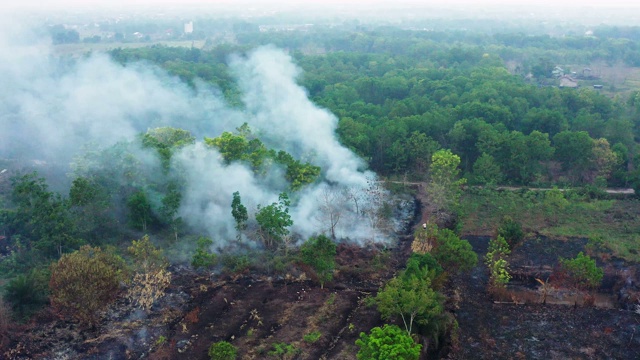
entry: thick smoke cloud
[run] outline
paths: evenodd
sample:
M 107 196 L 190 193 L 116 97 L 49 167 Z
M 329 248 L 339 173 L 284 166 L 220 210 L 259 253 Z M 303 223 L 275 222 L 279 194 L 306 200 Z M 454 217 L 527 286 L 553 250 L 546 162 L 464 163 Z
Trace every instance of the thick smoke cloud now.
M 374 200 L 366 189 L 374 174 L 363 172 L 363 162 L 336 140 L 335 133 L 337 119 L 327 111 L 316 107 L 308 98 L 305 90 L 296 83 L 299 70 L 286 53 L 271 47 L 259 48 L 246 55 L 233 58 L 230 64 L 243 94 L 244 109 L 228 107 L 218 90 L 201 84 L 194 89 L 148 64 L 119 65 L 102 53 L 63 62 L 54 55 L 45 41 L 33 36 L 26 46 L 15 42 L 17 34 L 2 32 L 10 37 L 0 35 L 0 158 L 47 161 L 67 164 L 88 144 L 96 148 L 105 148 L 119 141 L 130 141 L 149 128 L 170 126 L 190 130 L 199 142 L 174 155 L 173 165 L 180 169 L 186 180 L 186 189 L 179 213 L 193 229 L 206 232 L 220 243 L 235 237 L 234 223 L 230 211 L 232 192 L 239 191 L 250 213 L 254 213 L 258 204 L 266 205 L 276 201 L 279 193 L 287 189 L 280 169 L 275 168 L 266 176 L 257 177 L 249 168 L 240 164 L 224 165 L 219 154 L 201 143 L 203 136 L 216 137 L 223 131 L 231 131 L 245 122 L 271 147 L 284 150 L 322 167 L 322 180 L 294 195 L 291 213 L 295 224 L 293 230 L 303 238 L 331 228 L 326 219 L 328 210 L 339 214 L 340 220 L 334 228 L 336 235 L 358 241 L 385 238 L 379 232 L 374 220 L 369 221 L 361 215 L 368 210 L 372 213 Z
M 326 172 L 327 180 L 343 184 L 366 186 L 366 180 L 361 172 L 356 171 L 362 166 L 361 161 L 347 149 L 339 144 L 334 133 L 337 126 L 337 118 L 325 110 L 318 108 L 308 100 L 307 93 L 294 81 L 300 71 L 283 52 L 271 48 L 261 48 L 245 59 L 235 59 L 233 66 L 244 94 L 244 102 L 249 113 L 253 115 L 252 123 L 273 138 L 281 138 L 286 150 L 299 156 L 312 153 L 317 155 L 315 160 Z

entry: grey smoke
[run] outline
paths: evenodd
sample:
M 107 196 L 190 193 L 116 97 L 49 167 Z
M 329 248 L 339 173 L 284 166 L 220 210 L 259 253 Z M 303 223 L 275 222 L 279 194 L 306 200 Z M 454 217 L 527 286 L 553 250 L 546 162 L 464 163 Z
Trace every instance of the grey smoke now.
M 338 120 L 331 113 L 317 107 L 308 99 L 306 91 L 295 82 L 299 71 L 288 55 L 273 47 L 258 48 L 245 56 L 235 56 L 230 64 L 243 94 L 244 110 L 227 106 L 219 90 L 203 84 L 191 88 L 156 67 L 144 63 L 121 66 L 102 53 L 74 59 L 72 63 L 60 63 L 44 40 L 33 37 L 27 45 L 15 41 L 16 31 L 0 34 L 0 158 L 40 159 L 51 162 L 68 163 L 87 144 L 97 148 L 106 148 L 120 141 L 130 141 L 138 134 L 154 127 L 171 126 L 190 130 L 199 141 L 174 155 L 174 166 L 179 166 L 186 180 L 186 190 L 179 213 L 192 229 L 207 232 L 221 247 L 236 236 L 230 209 L 232 193 L 238 191 L 252 216 L 258 204 L 266 205 L 276 201 L 279 193 L 287 189 L 282 170 L 276 167 L 265 177 L 258 177 L 243 164 L 225 164 L 218 153 L 202 144 L 203 136 L 214 137 L 225 131 L 232 131 L 246 121 L 269 146 L 284 150 L 322 167 L 322 180 L 293 195 L 292 216 L 297 240 L 328 230 L 322 211 L 322 194 L 330 191 L 353 194 L 330 206 L 340 209 L 341 219 L 336 229 L 336 235 L 358 241 L 381 241 L 387 238 L 373 221 L 368 220 L 364 210 L 377 211 L 365 188 L 376 179 L 372 173 L 365 171 L 363 161 L 340 144 L 335 135 Z
M 324 169 L 327 180 L 347 185 L 366 186 L 365 174 L 357 170 L 363 167 L 363 162 L 347 149 L 339 144 L 334 133 L 337 126 L 337 118 L 326 110 L 318 108 L 308 99 L 306 91 L 294 82 L 300 71 L 292 62 L 290 57 L 275 48 L 265 47 L 257 50 L 245 59 L 236 58 L 232 65 L 244 94 L 243 98 L 248 112 L 253 115 L 252 124 L 273 138 L 282 138 L 286 150 L 297 155 L 316 154 L 315 161 Z

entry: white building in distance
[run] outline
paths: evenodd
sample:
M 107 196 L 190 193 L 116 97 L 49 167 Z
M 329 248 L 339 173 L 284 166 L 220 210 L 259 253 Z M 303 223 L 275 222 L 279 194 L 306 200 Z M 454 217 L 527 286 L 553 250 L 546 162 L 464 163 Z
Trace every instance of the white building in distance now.
M 193 33 L 193 22 L 191 21 L 184 24 L 184 32 L 185 34 L 189 34 Z

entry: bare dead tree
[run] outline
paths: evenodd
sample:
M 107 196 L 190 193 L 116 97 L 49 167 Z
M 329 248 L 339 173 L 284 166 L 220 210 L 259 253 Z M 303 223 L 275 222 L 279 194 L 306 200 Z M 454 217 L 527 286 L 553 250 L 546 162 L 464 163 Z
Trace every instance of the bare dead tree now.
M 385 211 L 388 207 L 387 198 L 387 191 L 379 185 L 380 183 L 372 179 L 368 179 L 368 186 L 363 195 L 363 205 L 361 210 L 363 215 L 369 222 L 373 242 L 375 239 L 376 235 L 388 229 L 389 225 L 389 214 Z
M 318 215 L 318 220 L 323 224 L 324 230 L 328 231 L 331 235 L 332 239 L 336 239 L 336 227 L 342 216 L 342 213 L 345 208 L 345 203 L 347 199 L 343 190 L 333 187 L 325 187 L 322 191 L 318 200 L 320 204 L 320 212 Z

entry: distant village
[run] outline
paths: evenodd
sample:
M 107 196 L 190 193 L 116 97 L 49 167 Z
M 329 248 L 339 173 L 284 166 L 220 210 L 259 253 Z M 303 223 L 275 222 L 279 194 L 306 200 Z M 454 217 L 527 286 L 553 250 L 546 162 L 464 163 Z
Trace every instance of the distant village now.
M 559 66 L 555 66 L 551 74 L 554 79 L 558 80 L 557 86 L 561 88 L 580 88 L 580 80 L 587 80 L 591 82 L 599 80 L 600 76 L 595 73 L 591 68 L 585 67 L 580 72 L 572 71 L 567 71 Z M 529 73 L 524 77 L 528 81 L 532 81 L 534 77 L 533 73 Z M 597 90 L 603 89 L 603 84 L 592 84 L 593 88 Z

